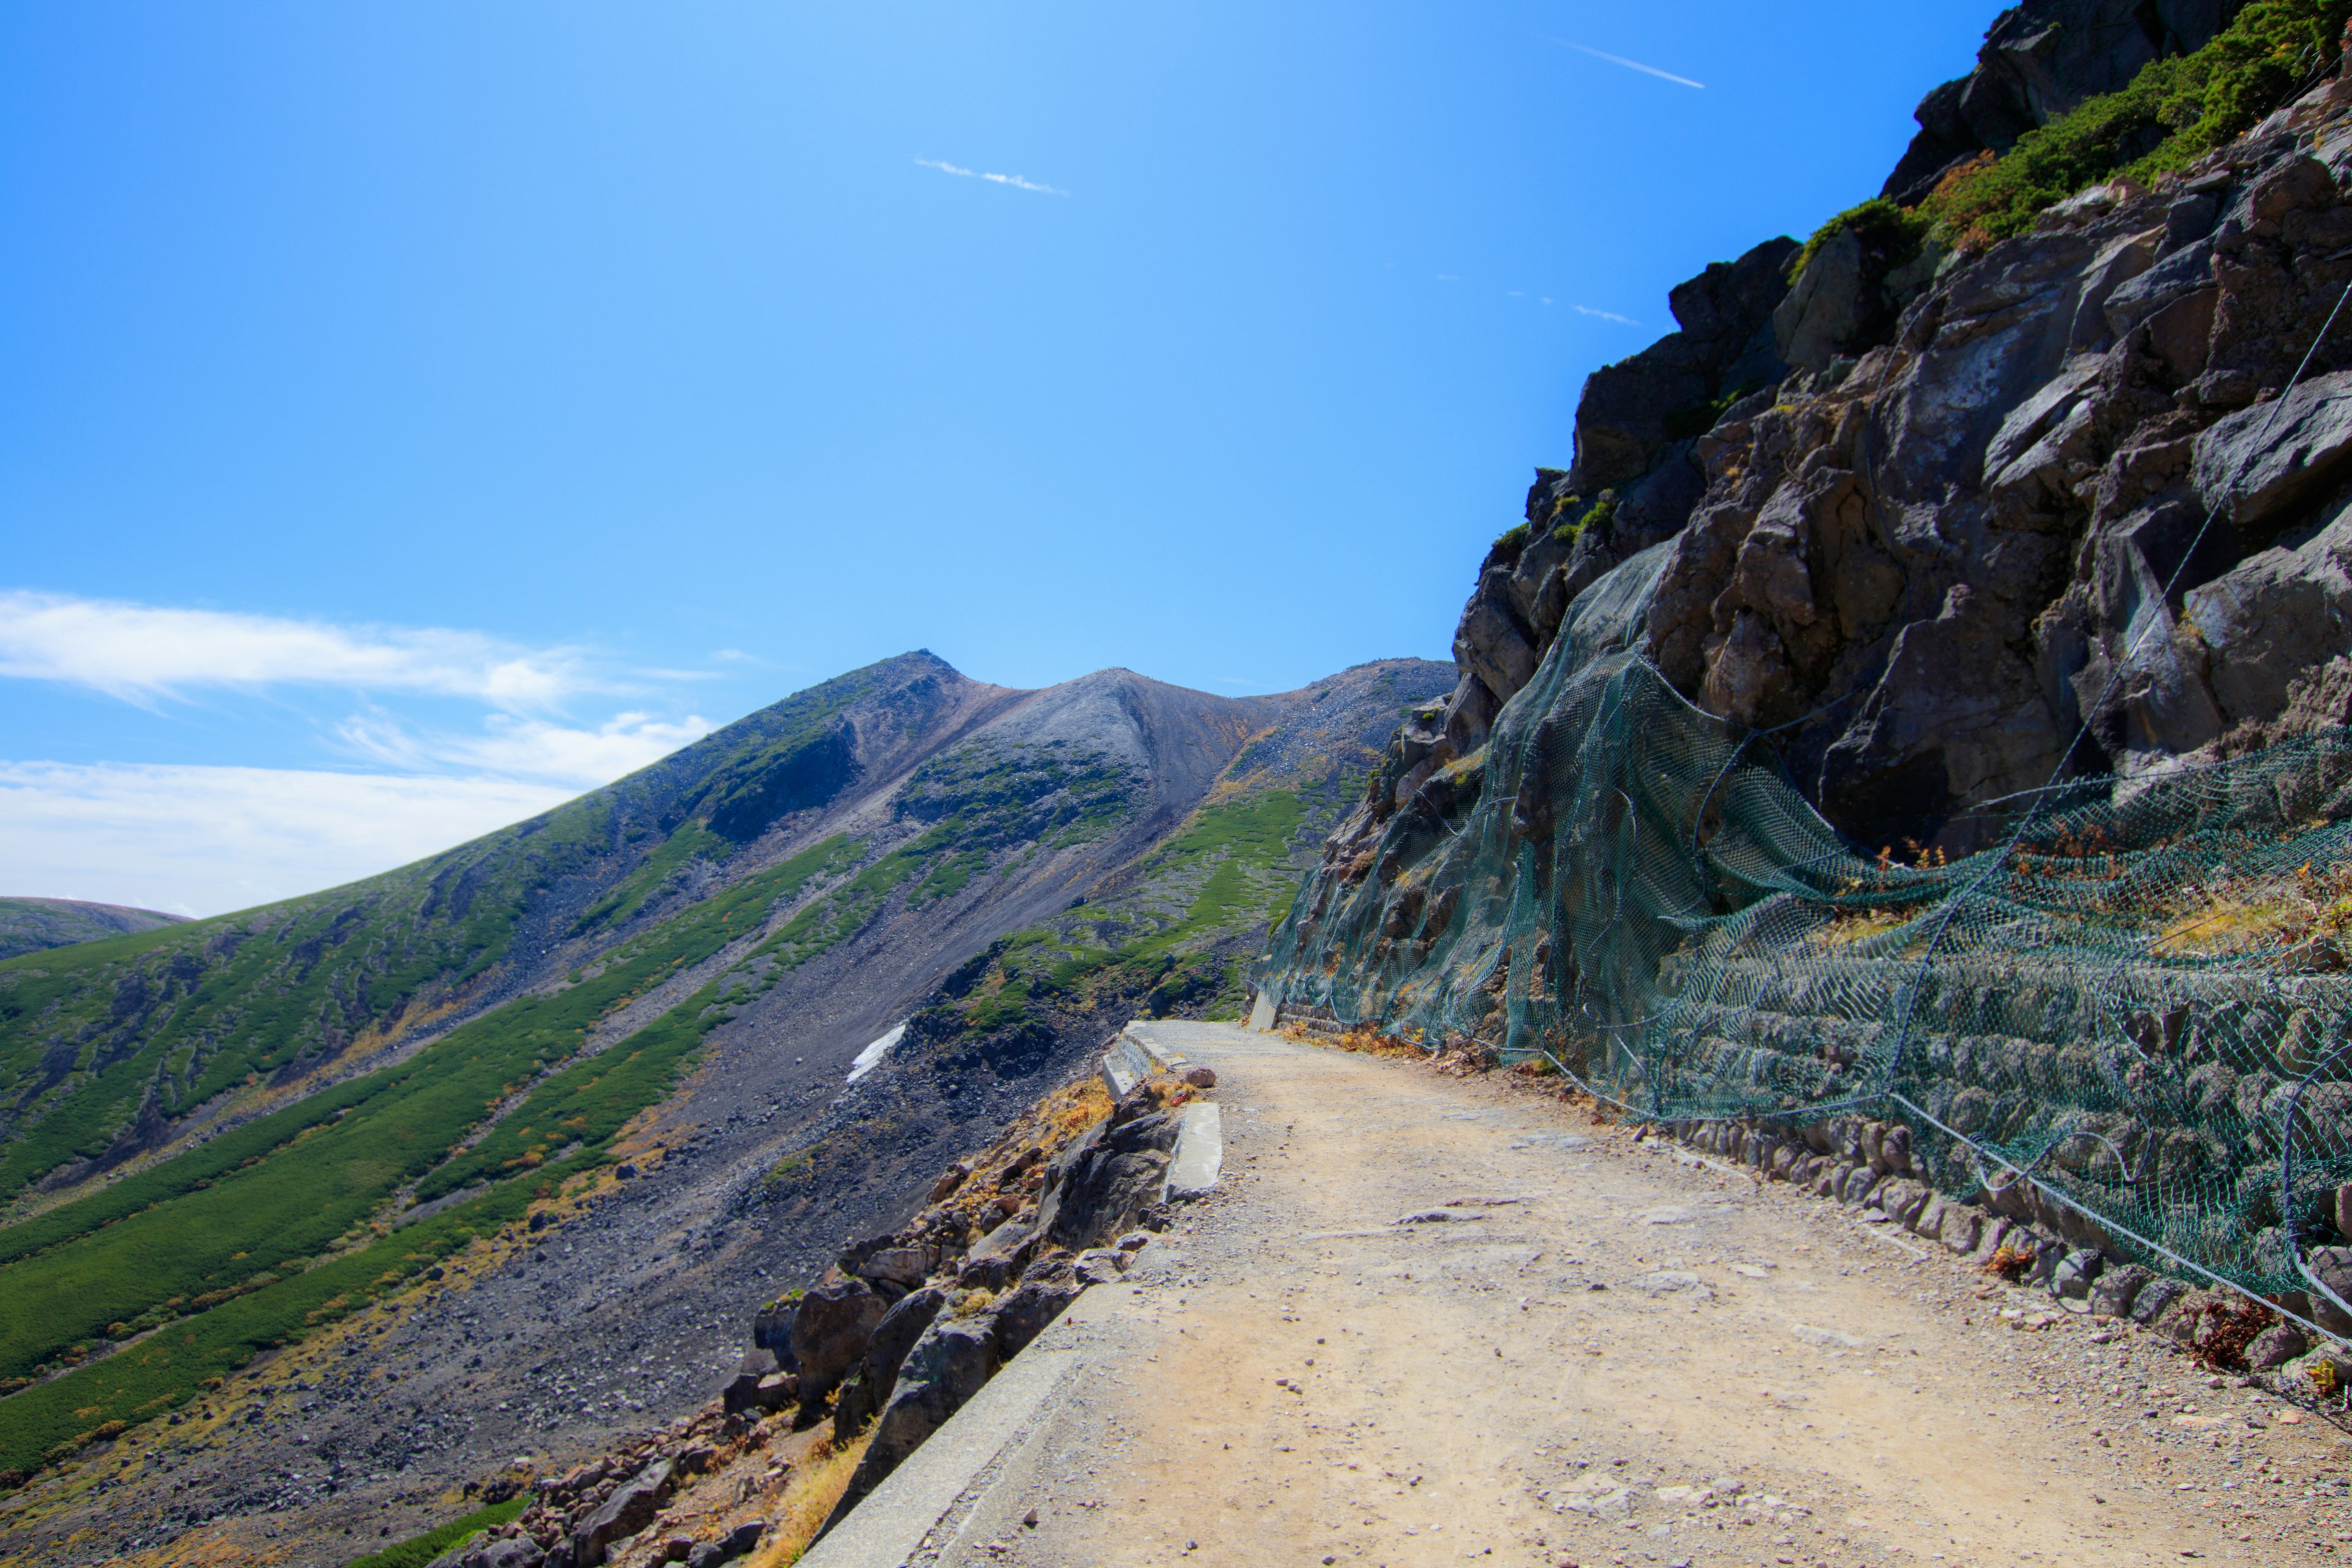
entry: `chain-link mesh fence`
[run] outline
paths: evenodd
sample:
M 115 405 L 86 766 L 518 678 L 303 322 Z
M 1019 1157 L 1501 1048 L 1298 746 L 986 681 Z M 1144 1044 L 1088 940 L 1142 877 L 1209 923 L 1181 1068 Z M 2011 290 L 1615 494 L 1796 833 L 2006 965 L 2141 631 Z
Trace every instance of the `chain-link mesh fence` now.
M 1760 1117 L 1814 1123 L 1848 1107 L 1910 1125 L 1912 1163 L 1939 1191 L 1960 1197 L 2024 1180 L 2092 1216 L 2089 1243 L 2136 1243 L 2264 1294 L 2307 1287 L 2297 1249 L 2335 1239 L 2334 1190 L 2352 1177 L 2352 731 L 2318 735 L 2257 755 L 2122 784 L 2106 779 L 2009 804 L 2001 847 L 1941 865 L 1860 854 L 1811 807 L 1751 737 L 1696 710 L 1624 647 L 1663 561 L 1664 547 L 1599 585 L 1475 755 L 1390 820 L 1376 854 L 1312 880 L 1276 935 L 1268 984 L 1281 998 L 1437 1046 L 1456 1036 L 1489 1041 L 1512 1060 L 1541 1056 L 1640 1114 L 1663 1119 Z

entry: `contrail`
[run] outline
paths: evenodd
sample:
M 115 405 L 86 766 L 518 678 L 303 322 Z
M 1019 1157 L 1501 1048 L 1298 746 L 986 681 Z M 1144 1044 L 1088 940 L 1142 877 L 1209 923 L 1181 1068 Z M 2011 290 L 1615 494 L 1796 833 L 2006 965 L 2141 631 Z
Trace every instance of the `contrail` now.
M 1554 39 L 1565 46 L 1612 63 L 1695 89 L 1705 89 L 1705 84 L 1659 68 L 1566 39 Z

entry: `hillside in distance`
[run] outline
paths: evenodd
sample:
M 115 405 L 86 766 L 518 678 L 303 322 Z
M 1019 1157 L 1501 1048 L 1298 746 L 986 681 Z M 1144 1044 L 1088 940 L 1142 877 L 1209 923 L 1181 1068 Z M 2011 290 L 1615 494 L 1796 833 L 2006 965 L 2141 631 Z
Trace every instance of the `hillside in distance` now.
M 150 910 L 69 900 L 32 897 L 0 897 L 0 960 L 47 949 L 183 923 L 186 917 Z
M 1360 666 L 1298 692 L 1235 700 L 1111 670 L 1034 693 L 982 685 L 918 652 L 811 688 L 600 792 L 408 868 L 300 900 L 0 962 L 0 1547 L 97 1561 L 212 1527 L 246 1552 L 308 1539 L 291 1561 L 340 1562 L 346 1529 L 415 1507 L 513 1452 L 562 1454 L 707 1399 L 750 1311 L 859 1230 L 890 1223 L 941 1163 L 983 1142 L 1132 1010 L 1198 1014 L 1239 1007 L 1244 967 L 1406 710 L 1452 685 L 1452 667 L 1408 659 Z M 285 1424 L 213 1424 L 206 1397 L 257 1357 L 296 1361 L 342 1345 Z M 173 1479 L 87 1481 L 97 1455 L 151 1452 L 159 1417 L 173 1418 Z M 848 1086 L 850 1059 L 911 1017 L 902 1046 Z M 515 1224 L 551 1201 L 568 1205 L 560 1237 Z

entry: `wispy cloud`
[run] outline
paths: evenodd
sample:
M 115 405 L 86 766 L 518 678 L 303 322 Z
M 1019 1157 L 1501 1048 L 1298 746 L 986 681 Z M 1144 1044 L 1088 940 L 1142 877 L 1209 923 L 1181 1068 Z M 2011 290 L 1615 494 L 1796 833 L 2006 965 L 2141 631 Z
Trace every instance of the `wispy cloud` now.
M 0 591 L 0 676 L 77 684 L 132 701 L 150 701 L 208 686 L 253 689 L 279 685 L 333 685 L 355 689 L 469 698 L 508 710 L 542 708 L 592 686 L 577 649 L 523 647 L 471 631 L 351 626 L 255 615 L 163 607 L 60 595 Z
M 961 177 L 974 178 L 1030 192 L 1066 197 L 1071 194 L 1067 191 L 1033 181 L 1020 175 L 978 171 L 955 165 L 943 161 L 918 158 L 913 161 L 917 165 Z
M 1639 327 L 1642 322 L 1622 314 L 1578 304 L 1571 307 L 1577 313 L 1615 323 Z
M 564 787 L 499 778 L 406 777 L 267 768 L 0 762 L 0 886 L 14 891 L 114 902 L 197 915 L 219 913 L 331 887 L 406 863 L 548 809 L 575 793 Z
M 1554 39 L 1557 43 L 1612 64 L 1694 89 L 1705 89 L 1704 83 L 1668 71 L 1567 39 Z
M 645 766 L 709 733 L 713 726 L 698 715 L 670 722 L 643 712 L 624 712 L 595 727 L 581 727 L 492 713 L 480 736 L 414 730 L 378 710 L 348 719 L 336 733 L 354 754 L 382 764 L 416 772 L 463 771 L 476 774 L 560 784 L 578 788 L 594 787 Z

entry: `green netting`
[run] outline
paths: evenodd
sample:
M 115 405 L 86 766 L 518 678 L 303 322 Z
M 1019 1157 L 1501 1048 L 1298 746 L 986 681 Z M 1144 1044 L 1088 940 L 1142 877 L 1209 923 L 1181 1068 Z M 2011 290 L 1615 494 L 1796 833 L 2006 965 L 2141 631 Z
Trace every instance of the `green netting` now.
M 1696 710 L 1623 647 L 1664 563 L 1664 545 L 1594 587 L 1528 687 L 1504 708 L 1454 816 L 1432 789 L 1390 819 L 1375 853 L 1318 875 L 1276 932 L 1267 985 L 1277 998 L 1437 1045 L 1462 1036 L 1498 1045 L 1507 1058 L 1549 1058 L 1600 1092 L 1659 1120 L 1765 1118 L 1815 1124 L 1848 1107 L 1912 1128 L 1912 1163 L 1944 1194 L 1982 1197 L 1987 1184 L 2025 1193 L 2070 1243 L 2161 1251 L 2263 1294 L 2306 1287 L 2294 1248 L 2334 1240 L 2333 1192 L 2352 1177 L 2352 731 L 2317 735 L 2255 756 L 2125 784 L 2105 780 L 2006 804 L 2005 847 L 1944 865 L 1903 865 L 1859 853 L 1811 808 L 1752 738 Z

